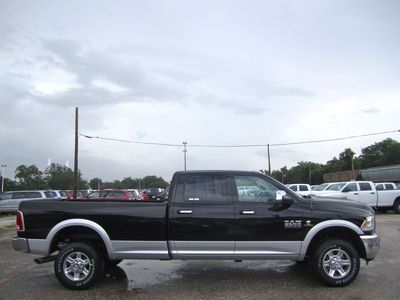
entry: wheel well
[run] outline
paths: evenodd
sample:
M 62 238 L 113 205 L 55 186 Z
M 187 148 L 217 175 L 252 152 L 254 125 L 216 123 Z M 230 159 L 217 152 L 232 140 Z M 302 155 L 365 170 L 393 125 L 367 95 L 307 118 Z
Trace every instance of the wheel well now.
M 88 242 L 96 246 L 99 250 L 101 255 L 107 258 L 108 254 L 107 249 L 101 236 L 94 230 L 90 228 L 83 226 L 70 226 L 60 230 L 54 237 L 51 243 L 49 253 L 52 253 L 61 249 L 65 244 L 73 242 Z
M 317 233 L 313 238 L 308 247 L 306 254 L 306 256 L 310 256 L 319 245 L 324 241 L 331 239 L 339 239 L 344 240 L 352 244 L 355 248 L 361 258 L 365 258 L 366 256 L 365 249 L 363 244 L 358 234 L 351 229 L 344 227 L 329 227 L 331 228 L 326 228 Z

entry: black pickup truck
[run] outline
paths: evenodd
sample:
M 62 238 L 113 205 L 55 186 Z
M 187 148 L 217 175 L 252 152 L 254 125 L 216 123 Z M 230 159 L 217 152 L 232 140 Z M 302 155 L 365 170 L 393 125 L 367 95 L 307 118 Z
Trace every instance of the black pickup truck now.
M 122 259 L 150 259 L 165 260 L 172 259 L 191 260 L 195 259 L 242 260 L 288 259 L 300 262 L 308 261 L 319 279 L 328 286 L 343 286 L 353 282 L 359 271 L 361 257 L 367 261 L 374 259 L 379 250 L 379 239 L 375 232 L 375 218 L 373 210 L 365 204 L 340 199 L 302 198 L 274 179 L 255 172 L 233 171 L 188 171 L 174 173 L 168 198 L 163 201 L 107 201 L 103 200 L 61 201 L 43 200 L 22 202 L 17 213 L 17 237 L 12 239 L 14 249 L 44 256 L 34 260 L 39 263 L 55 260 L 54 266 L 55 274 L 62 285 L 72 289 L 84 289 L 96 282 L 106 265 L 118 264 Z

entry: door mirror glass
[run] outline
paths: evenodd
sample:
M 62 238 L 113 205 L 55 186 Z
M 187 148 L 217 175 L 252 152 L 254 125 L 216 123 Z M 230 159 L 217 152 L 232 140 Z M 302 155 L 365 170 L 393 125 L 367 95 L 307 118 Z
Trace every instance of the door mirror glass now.
M 282 201 L 284 196 L 286 195 L 286 192 L 282 190 L 277 190 L 276 193 L 276 200 L 278 201 Z

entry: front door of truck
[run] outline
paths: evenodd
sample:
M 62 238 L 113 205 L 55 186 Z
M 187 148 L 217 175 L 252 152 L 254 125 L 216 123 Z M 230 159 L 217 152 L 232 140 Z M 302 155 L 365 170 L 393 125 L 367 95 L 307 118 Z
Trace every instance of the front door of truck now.
M 304 238 L 307 230 L 302 215 L 302 210 L 297 198 L 293 198 L 294 202 L 288 205 L 284 205 L 282 200 L 277 200 L 277 192 L 280 188 L 273 183 L 260 176 L 242 175 L 234 176 L 237 194 L 235 198 L 236 233 L 235 252 L 235 258 L 242 259 L 258 257 L 261 258 L 282 258 L 295 259 L 298 255 L 301 246 L 301 242 Z
M 177 179 L 170 211 L 170 250 L 174 258 L 180 258 L 221 257 L 232 258 L 234 255 L 234 245 L 235 225 L 233 201 L 232 177 L 223 174 L 207 173 L 197 173 L 192 175 L 188 174 Z

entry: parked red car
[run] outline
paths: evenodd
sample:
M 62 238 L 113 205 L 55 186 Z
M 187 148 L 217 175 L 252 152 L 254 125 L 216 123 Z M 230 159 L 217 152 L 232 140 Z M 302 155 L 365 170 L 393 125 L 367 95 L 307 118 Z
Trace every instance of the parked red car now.
M 68 200 L 72 200 L 74 199 L 73 196 L 74 191 L 72 190 L 65 190 L 66 197 Z M 85 199 L 85 198 L 80 191 L 77 191 L 77 197 L 76 199 L 78 200 Z

